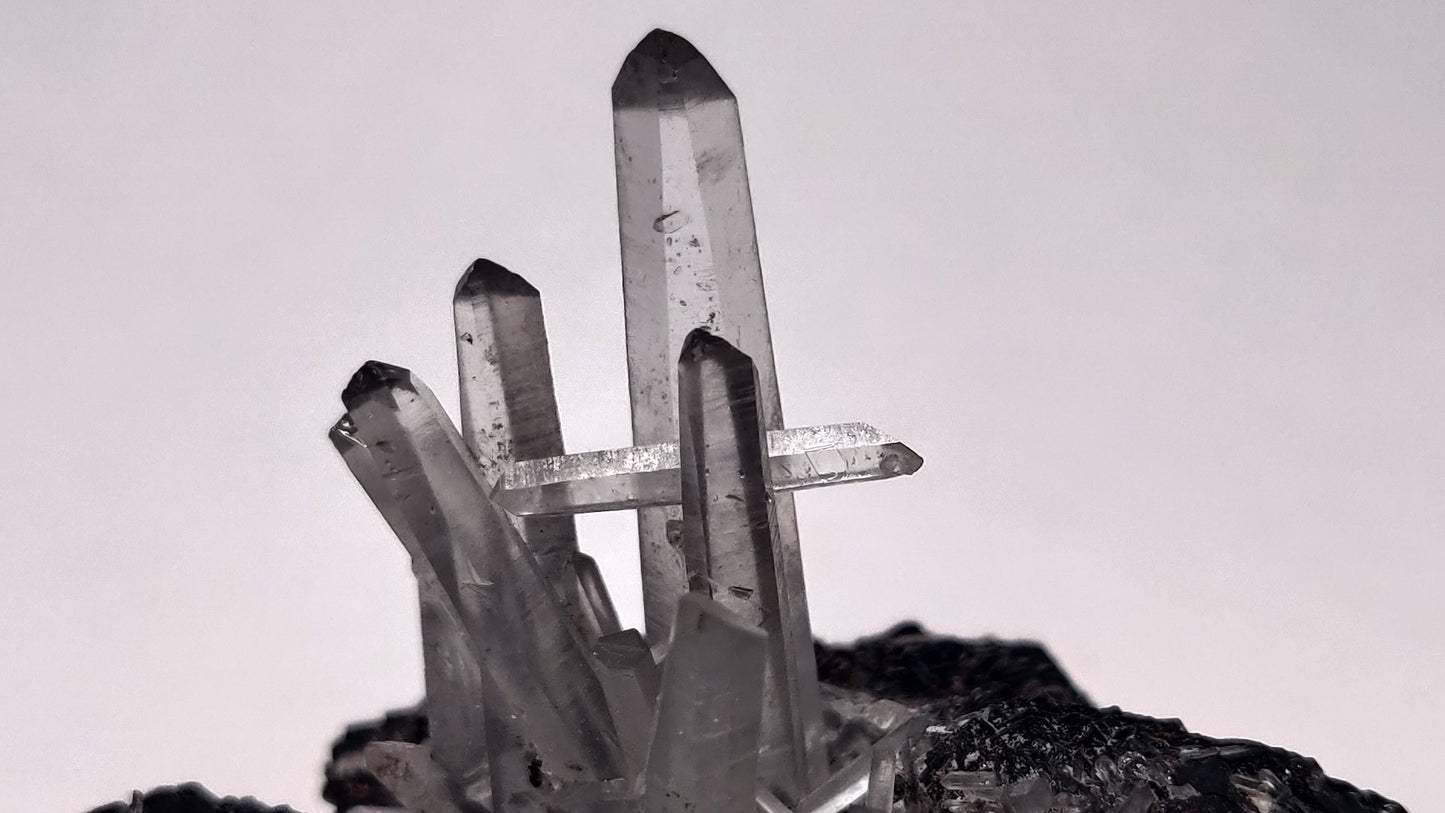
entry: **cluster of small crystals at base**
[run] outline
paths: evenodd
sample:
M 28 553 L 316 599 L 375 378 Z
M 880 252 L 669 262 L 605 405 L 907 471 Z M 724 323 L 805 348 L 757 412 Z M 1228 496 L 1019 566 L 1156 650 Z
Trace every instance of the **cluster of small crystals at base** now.
M 912 474 L 923 460 L 899 440 L 858 422 L 789 430 L 783 424 L 735 98 L 705 59 L 684 39 L 655 30 L 628 56 L 612 89 L 634 448 L 567 455 L 563 449 L 539 293 L 521 277 L 485 259 L 468 268 L 453 297 L 461 388 L 460 424 L 454 426 L 433 393 L 409 370 L 375 361 L 362 365 L 342 394 L 346 412 L 331 429 L 331 441 L 409 554 L 418 586 L 430 733 L 425 743 L 373 742 L 362 752 L 365 766 L 406 810 L 430 813 L 493 811 L 806 812 L 894 809 L 897 787 L 914 786 L 924 722 L 897 704 L 880 709 L 861 745 L 831 759 L 806 601 L 792 490 Z M 622 630 L 595 562 L 579 550 L 573 513 L 622 509 L 637 510 L 647 631 Z

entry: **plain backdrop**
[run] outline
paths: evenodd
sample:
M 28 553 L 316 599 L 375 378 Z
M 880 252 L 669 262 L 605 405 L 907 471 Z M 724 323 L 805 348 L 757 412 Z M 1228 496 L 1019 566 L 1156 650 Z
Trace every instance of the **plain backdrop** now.
M 451 404 L 456 392 L 449 299 L 456 277 L 478 255 L 506 264 L 543 290 L 565 436 L 572 451 L 629 444 L 609 88 L 624 55 L 653 26 L 692 38 L 740 98 L 785 411 L 791 425 L 865 419 L 908 441 L 928 462 L 913 480 L 811 491 L 798 497 L 814 631 L 837 641 L 914 617 L 938 632 L 1041 639 L 1094 701 L 1182 721 L 1207 735 L 1252 737 L 1316 757 L 1328 772 L 1423 810 L 1437 801 L 1445 658 L 1445 500 L 1445 8 L 1436 2 L 692 4 L 105 3 L 10 0 L 0 5 L 0 689 L 0 810 L 78 811 L 153 785 L 186 781 L 316 812 L 327 747 L 344 725 L 418 700 L 422 687 L 414 589 L 403 553 L 325 440 L 348 375 L 368 357 L 409 366 Z M 641 622 L 632 516 L 586 517 L 583 546 L 601 561 L 628 621 Z

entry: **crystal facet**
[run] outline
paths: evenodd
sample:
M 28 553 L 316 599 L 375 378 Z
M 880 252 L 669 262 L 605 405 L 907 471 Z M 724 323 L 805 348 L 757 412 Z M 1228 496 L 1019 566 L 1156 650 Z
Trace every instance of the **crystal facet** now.
M 801 665 L 790 647 L 800 632 L 787 626 L 797 623 L 807 630 L 807 618 L 782 613 L 786 588 L 781 578 L 782 543 L 775 525 L 761 414 L 757 399 L 757 372 L 750 358 L 727 342 L 701 329 L 689 333 L 677 368 L 683 508 L 682 550 L 692 592 L 704 594 L 769 634 L 761 769 L 763 783 L 785 802 L 796 801 L 816 784 L 814 777 L 825 769 L 825 757 L 817 744 L 821 735 L 821 702 L 809 637 L 805 665 Z
M 760 727 L 763 710 L 763 676 L 765 665 L 765 635 L 756 625 L 739 618 L 715 602 L 695 593 L 680 598 L 673 642 L 664 665 L 655 728 L 646 774 L 646 812 L 651 813 L 735 813 L 748 810 L 754 801 L 758 772 Z
M 600 637 L 594 649 L 594 654 L 601 667 L 599 675 L 624 748 L 634 769 L 640 771 L 645 765 L 654 723 L 654 715 L 660 675 L 650 649 L 641 633 L 633 628 Z

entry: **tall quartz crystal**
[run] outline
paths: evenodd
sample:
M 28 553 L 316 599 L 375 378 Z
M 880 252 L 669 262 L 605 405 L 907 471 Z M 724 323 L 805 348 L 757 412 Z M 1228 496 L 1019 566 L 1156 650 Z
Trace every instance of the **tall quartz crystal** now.
M 532 809 L 552 788 L 599 782 L 626 775 L 626 763 L 584 631 L 578 630 L 540 564 L 512 525 L 488 500 L 489 486 L 431 392 L 404 369 L 370 361 L 355 374 L 343 395 L 357 438 L 372 451 L 373 461 L 409 530 L 422 547 L 456 551 L 459 616 L 478 654 L 484 686 L 493 806 L 502 809 Z
M 537 289 L 520 276 L 490 260 L 478 259 L 470 266 L 457 285 L 453 300 L 461 405 L 461 434 L 488 483 L 497 481 L 509 463 L 563 455 L 563 443 L 540 295 Z M 617 630 L 614 610 L 600 579 L 592 579 L 596 564 L 578 550 L 575 523 L 569 516 L 535 516 L 513 521 L 576 622 L 592 638 Z
M 634 444 L 672 443 L 678 436 L 675 366 L 688 332 L 703 327 L 749 354 L 758 368 L 760 405 L 765 429 L 784 428 L 736 98 L 709 63 L 690 43 L 675 34 L 655 29 L 628 55 L 612 87 L 616 165 L 628 362 Z M 678 552 L 669 541 L 668 524 L 682 518 L 677 508 L 649 508 L 638 511 L 647 634 L 655 648 L 665 647 L 677 600 L 686 590 L 687 572 Z M 811 639 L 795 512 L 790 494 L 775 495 L 775 517 L 780 541 L 779 572 L 786 589 L 780 607 L 782 636 L 799 669 L 811 660 Z M 821 781 L 821 760 L 810 767 L 811 782 Z
M 688 594 L 679 601 L 673 643 L 663 669 L 656 724 L 646 773 L 646 813 L 743 813 L 752 810 L 758 776 L 760 725 L 764 706 L 762 677 L 765 666 L 765 635 L 755 624 L 735 616 L 716 602 L 699 594 Z
M 809 646 L 807 664 L 801 666 L 783 633 L 787 618 L 782 612 L 787 588 L 781 578 L 782 543 L 774 523 L 774 507 L 758 393 L 758 376 L 751 358 L 727 342 L 701 329 L 689 333 L 677 368 L 683 508 L 682 549 L 692 592 L 706 595 L 746 621 L 765 630 L 769 636 L 760 774 L 762 782 L 785 802 L 795 802 L 817 784 L 812 777 L 826 769 L 823 751 L 816 747 L 822 726 L 816 666 Z
M 361 442 L 349 417 L 344 417 L 333 426 L 328 436 L 352 473 L 402 543 L 410 557 L 417 584 L 420 610 L 424 676 L 430 736 L 430 756 L 446 773 L 453 788 L 462 793 L 472 785 L 482 784 L 483 795 L 489 795 L 482 678 L 475 650 L 462 625 L 456 601 L 459 589 L 453 552 L 449 548 L 423 547 L 376 467 L 371 451 Z

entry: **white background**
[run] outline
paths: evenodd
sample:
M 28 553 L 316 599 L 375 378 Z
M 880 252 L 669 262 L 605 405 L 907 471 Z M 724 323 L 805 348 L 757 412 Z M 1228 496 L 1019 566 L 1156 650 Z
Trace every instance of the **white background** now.
M 1205 734 L 1256 738 L 1317 757 L 1329 772 L 1422 809 L 1437 801 L 1445 646 L 1441 540 L 1445 527 L 1445 239 L 1445 12 L 1438 3 L 994 4 L 522 5 L 337 3 L 73 3 L 12 0 L 0 7 L 0 449 L 0 693 L 0 809 L 68 812 L 122 797 L 131 788 L 186 780 L 319 812 L 320 765 L 342 725 L 418 699 L 421 683 L 414 593 L 404 556 L 324 439 L 349 372 L 368 357 L 410 366 L 449 403 L 456 398 L 448 298 L 467 262 L 485 255 L 524 275 L 544 292 L 564 427 L 572 451 L 628 444 L 628 426 L 608 86 L 627 49 L 658 24 L 692 38 L 740 96 L 785 409 L 791 425 L 865 419 L 908 440 L 929 462 L 914 480 L 816 491 L 799 497 L 814 630 L 839 641 L 912 617 L 941 632 L 1040 638 L 1095 701 L 1182 720 Z M 601 560 L 629 620 L 641 619 L 631 517 L 586 519 L 584 546 Z

